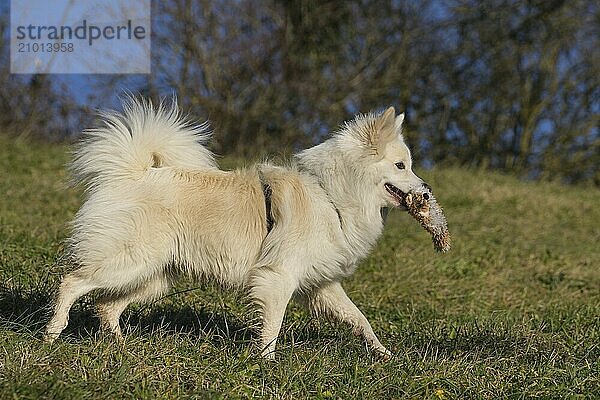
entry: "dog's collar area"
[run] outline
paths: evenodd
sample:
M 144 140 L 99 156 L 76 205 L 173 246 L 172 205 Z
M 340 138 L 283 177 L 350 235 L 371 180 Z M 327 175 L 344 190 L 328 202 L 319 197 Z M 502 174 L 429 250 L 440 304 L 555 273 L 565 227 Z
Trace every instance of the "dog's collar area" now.
M 267 229 L 267 235 L 271 231 L 274 225 L 274 219 L 272 213 L 272 188 L 261 174 L 259 174 L 259 178 L 261 185 L 265 201 L 265 206 L 266 214 L 265 218 Z M 316 178 L 319 185 L 326 195 L 329 202 L 334 209 L 338 217 L 340 227 L 343 227 L 343 221 L 341 213 L 339 210 L 331 200 L 327 194 L 327 192 L 320 179 L 313 173 L 309 171 L 303 169 L 302 171 Z
M 274 222 L 271 211 L 271 204 L 272 190 L 269 184 L 264 180 L 261 175 L 260 180 L 265 201 L 265 206 L 266 214 L 265 221 L 266 219 L 267 234 L 272 230 Z
M 272 203 L 271 199 L 272 195 L 272 190 L 269 184 L 268 184 L 261 175 L 260 181 L 265 201 L 265 205 L 266 215 L 265 217 L 267 229 L 267 235 L 273 229 L 274 221 L 271 210 L 272 208 Z M 340 212 L 336 206 L 329 200 L 330 203 L 333 207 L 338 217 L 339 222 L 342 227 L 342 217 Z M 319 184 L 324 191 L 325 190 L 319 181 Z

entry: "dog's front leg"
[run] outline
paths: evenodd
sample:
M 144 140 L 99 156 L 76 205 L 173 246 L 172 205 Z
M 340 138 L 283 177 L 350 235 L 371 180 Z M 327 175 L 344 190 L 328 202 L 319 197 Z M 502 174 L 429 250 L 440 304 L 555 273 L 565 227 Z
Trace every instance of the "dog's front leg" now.
M 279 334 L 287 306 L 296 288 L 293 284 L 294 280 L 288 279 L 280 271 L 266 270 L 259 273 L 253 280 L 252 295 L 255 300 L 261 306 L 262 327 L 260 335 L 261 342 L 262 356 L 268 359 L 274 359 L 277 338 Z
M 370 324 L 364 315 L 347 295 L 339 282 L 330 282 L 321 287 L 314 290 L 310 295 L 308 299 L 310 308 L 317 314 L 327 314 L 349 324 L 353 327 L 355 334 L 362 336 L 367 342 L 372 349 L 387 359 L 391 357 L 392 353 L 385 348 L 380 342 L 376 336 Z

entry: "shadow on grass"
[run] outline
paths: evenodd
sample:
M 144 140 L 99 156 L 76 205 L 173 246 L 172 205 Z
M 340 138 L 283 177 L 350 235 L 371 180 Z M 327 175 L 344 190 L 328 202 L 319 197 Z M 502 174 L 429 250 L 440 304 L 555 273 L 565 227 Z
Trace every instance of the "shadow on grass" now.
M 419 358 L 514 358 L 525 358 L 531 361 L 541 361 L 554 350 L 547 343 L 534 335 L 527 335 L 507 330 L 506 326 L 494 324 L 483 326 L 469 324 L 440 329 L 414 321 L 418 326 L 407 327 L 406 332 L 397 337 L 393 349 L 397 352 L 415 352 Z M 241 346 L 257 342 L 257 332 L 251 321 L 241 318 L 227 310 L 210 310 L 196 303 L 186 304 L 161 303 L 161 301 L 143 306 L 134 306 L 121 316 L 121 327 L 126 335 L 150 337 L 157 334 L 163 337 L 186 335 L 209 341 L 217 347 L 232 341 Z M 50 318 L 53 290 L 42 287 L 12 287 L 0 284 L 0 329 L 41 339 L 44 327 Z M 353 340 L 350 328 L 341 323 L 315 322 L 311 317 L 285 319 L 281 335 L 282 343 L 305 343 L 312 347 L 324 342 L 341 343 Z M 68 325 L 61 337 L 70 341 L 80 342 L 100 335 L 99 321 L 94 312 L 94 297 L 85 296 L 72 308 Z M 379 332 L 385 342 L 387 333 Z
M 18 333 L 31 334 L 41 331 L 48 319 L 50 314 L 50 295 L 45 291 L 40 290 L 36 288 L 32 289 L 27 289 L 3 286 L 0 286 L 0 327 L 6 330 Z
M 216 312 L 205 308 L 187 304 L 174 306 L 174 305 L 153 304 L 132 309 L 129 313 L 125 312 L 121 320 L 121 325 L 125 332 L 136 332 L 142 335 L 163 334 L 186 334 L 201 337 L 207 337 L 215 344 L 222 344 L 223 339 L 238 342 L 248 342 L 256 339 L 256 332 L 248 323 L 243 321 L 232 313 L 223 310 Z
M 190 305 L 165 305 L 158 303 L 145 306 L 135 306 L 124 312 L 121 318 L 121 326 L 125 334 L 132 334 L 145 336 L 155 334 L 165 336 L 188 335 L 207 338 L 214 344 L 222 344 L 224 340 L 239 342 L 252 341 L 256 339 L 255 328 L 225 310 L 216 313 L 201 307 L 194 307 Z M 16 333 L 30 335 L 41 339 L 43 330 L 51 315 L 52 298 L 54 291 L 37 288 L 18 288 L 1 285 L 0 290 L 0 329 Z M 86 296 L 77 302 L 71 310 L 68 327 L 61 333 L 61 338 L 69 338 L 75 341 L 81 341 L 100 334 L 99 321 L 94 311 L 94 296 Z

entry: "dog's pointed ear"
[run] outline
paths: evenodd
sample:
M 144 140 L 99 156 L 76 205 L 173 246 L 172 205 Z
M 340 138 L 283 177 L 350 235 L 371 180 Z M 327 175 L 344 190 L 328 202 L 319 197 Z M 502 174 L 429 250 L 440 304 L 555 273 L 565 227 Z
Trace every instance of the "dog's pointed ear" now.
M 376 148 L 377 154 L 382 154 L 383 151 L 386 145 L 396 139 L 395 116 L 395 111 L 394 107 L 390 107 L 378 117 L 375 122 L 375 132 L 373 132 L 374 137 L 372 141 Z
M 390 107 L 384 112 L 381 115 L 377 120 L 378 124 L 378 129 L 383 130 L 386 128 L 393 127 L 394 125 L 395 111 L 394 106 Z
M 395 123 L 396 129 L 400 129 L 402 126 L 405 116 L 405 114 L 404 113 L 400 113 L 395 119 Z
M 403 122 L 406 114 L 402 113 L 395 117 L 395 126 L 396 134 L 401 137 L 402 135 L 403 126 Z

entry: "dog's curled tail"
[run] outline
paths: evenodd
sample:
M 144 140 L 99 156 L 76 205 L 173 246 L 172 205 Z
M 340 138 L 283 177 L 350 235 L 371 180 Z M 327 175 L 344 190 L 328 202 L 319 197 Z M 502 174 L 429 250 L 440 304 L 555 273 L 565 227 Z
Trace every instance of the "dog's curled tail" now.
M 149 100 L 138 99 L 130 96 L 123 100 L 123 113 L 100 111 L 101 122 L 98 127 L 84 131 L 84 137 L 74 154 L 74 159 L 71 166 L 77 182 L 86 184 L 90 188 L 106 182 L 117 180 L 140 179 L 150 168 L 175 167 L 186 169 L 213 169 L 217 168 L 213 154 L 205 146 L 211 135 L 208 123 L 194 124 L 180 114 L 175 97 L 169 106 L 161 102 L 156 109 Z

